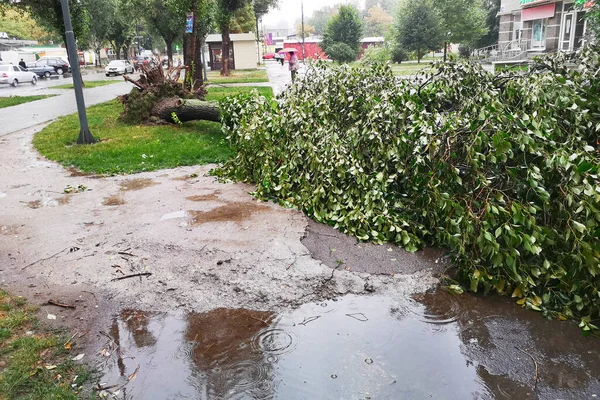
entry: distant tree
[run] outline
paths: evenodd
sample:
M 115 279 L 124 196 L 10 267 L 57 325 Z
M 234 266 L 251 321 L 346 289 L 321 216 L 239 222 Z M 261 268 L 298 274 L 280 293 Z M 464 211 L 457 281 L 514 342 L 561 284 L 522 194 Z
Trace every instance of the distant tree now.
M 431 3 L 433 7 L 441 17 L 442 31 L 444 35 L 444 41 L 445 45 L 452 43 L 461 43 L 471 45 L 475 43 L 487 32 L 486 25 L 486 14 L 483 8 L 482 0 L 436 0 Z M 445 50 L 448 47 L 444 46 Z
M 408 0 L 403 6 L 399 8 L 396 23 L 396 42 L 400 49 L 417 52 L 418 63 L 427 51 L 432 51 L 440 48 L 444 42 L 442 31 L 442 27 L 440 18 L 431 5 L 429 1 L 415 0 Z
M 322 35 L 325 33 L 325 29 L 327 25 L 328 20 L 334 15 L 338 12 L 339 6 L 329 7 L 331 6 L 326 6 L 313 12 L 312 17 L 308 18 L 306 22 L 311 25 L 315 27 L 315 33 Z
M 259 27 L 259 20 L 261 20 L 263 16 L 267 14 L 269 10 L 278 6 L 279 0 L 252 0 L 252 4 L 254 12 L 255 18 L 255 28 L 257 47 L 257 54 L 261 53 L 259 49 L 261 38 L 260 40 Z M 261 62 L 258 59 L 257 62 Z
M 96 65 L 100 65 L 100 52 L 104 43 L 108 40 L 108 36 L 112 21 L 112 16 L 117 12 L 115 11 L 116 3 L 110 0 L 82 0 L 81 2 L 86 12 L 88 19 L 94 23 L 89 23 L 90 44 L 96 55 Z
M 366 0 L 365 3 L 365 11 L 367 11 L 371 8 L 375 6 L 377 6 L 381 8 L 387 12 L 388 14 L 392 14 L 395 10 L 399 2 L 399 0 Z
M 341 6 L 337 14 L 330 18 L 327 24 L 321 45 L 326 54 L 330 57 L 329 50 L 333 44 L 345 43 L 354 53 L 354 60 L 360 51 L 360 45 L 363 34 L 363 26 L 357 9 L 352 6 Z
M 248 2 L 245 6 L 235 12 L 231 24 L 231 33 L 245 33 L 252 32 L 256 29 L 255 26 L 256 20 L 252 4 Z
M 2 5 L 4 9 L 11 6 L 26 11 L 41 25 L 47 30 L 55 33 L 61 37 L 64 44 L 66 42 L 64 22 L 62 12 L 61 0 L 21 0 L 10 3 L 6 2 Z M 84 8 L 82 2 L 76 2 L 70 1 L 70 10 L 74 35 L 79 40 L 83 40 L 86 35 L 88 19 L 86 17 Z
M 304 28 L 304 38 L 309 37 L 315 33 L 316 31 L 315 27 L 309 24 L 305 23 Z M 302 33 L 302 25 L 300 22 L 297 26 L 296 30 L 297 30 L 298 37 L 303 38 Z
M 133 6 L 128 0 L 109 0 L 112 1 L 114 6 L 113 8 L 114 12 L 111 16 L 111 23 L 107 33 L 107 39 L 112 44 L 113 48 L 116 53 L 117 59 L 120 59 L 123 51 L 127 59 L 127 51 L 133 40 L 135 35 L 134 24 L 132 24 L 133 16 L 134 13 Z
M 499 34 L 499 28 L 500 18 L 498 15 L 499 10 L 500 12 L 501 0 L 484 0 L 484 7 L 487 11 L 487 15 L 485 23 L 487 28 L 487 33 L 481 37 L 477 43 L 477 47 L 483 47 L 490 46 L 498 42 Z
M 376 5 L 367 10 L 367 14 L 365 18 L 365 34 L 369 36 L 384 36 L 392 25 L 393 21 L 393 17 L 389 14 L 381 6 Z
M 249 0 L 216 0 L 216 7 L 217 23 L 222 36 L 222 56 L 223 64 L 221 72 L 221 75 L 226 76 L 230 76 L 229 60 L 231 41 L 230 37 L 232 22 L 236 12 L 244 8 L 248 4 Z
M 60 40 L 61 36 L 57 33 L 51 33 L 39 25 L 31 16 L 27 11 L 24 11 L 15 7 L 6 7 L 5 11 L 0 14 L 0 32 L 5 32 L 11 37 L 24 40 L 36 40 L 41 42 L 45 42 L 53 40 Z
M 138 14 L 146 23 L 151 30 L 157 34 L 164 40 L 167 51 L 167 56 L 170 64 L 172 64 L 173 58 L 173 44 L 182 37 L 185 31 L 185 27 L 186 15 L 189 10 L 191 5 L 189 0 L 131 0 L 139 12 Z

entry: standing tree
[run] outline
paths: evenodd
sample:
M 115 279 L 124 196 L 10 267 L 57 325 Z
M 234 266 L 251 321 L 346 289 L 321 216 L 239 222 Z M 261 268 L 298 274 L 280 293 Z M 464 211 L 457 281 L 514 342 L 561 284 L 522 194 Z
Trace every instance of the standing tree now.
M 446 58 L 447 45 L 451 43 L 463 43 L 472 45 L 478 41 L 487 31 L 485 22 L 486 18 L 486 14 L 483 8 L 482 0 L 437 0 L 431 3 L 441 17 L 442 25 L 442 31 L 444 35 L 444 61 Z
M 230 76 L 230 68 L 229 64 L 231 51 L 231 41 L 230 37 L 232 21 L 237 11 L 242 9 L 247 5 L 249 0 L 217 0 L 217 23 L 221 32 L 222 38 L 222 65 L 221 75 L 226 76 Z
M 360 45 L 363 31 L 363 26 L 358 12 L 356 8 L 352 6 L 341 6 L 338 13 L 328 21 L 322 43 L 323 49 L 327 55 L 333 57 L 334 54 L 330 54 L 330 51 L 333 47 L 333 51 L 340 61 L 339 55 L 343 54 L 344 60 L 348 60 L 349 56 L 348 48 L 354 55 L 355 60 L 361 49 Z M 337 46 L 333 46 L 340 43 L 348 47 Z
M 586 14 L 587 23 L 590 31 L 599 41 L 600 39 L 600 1 L 594 1 L 576 0 L 579 9 L 588 9 L 588 12 Z
M 90 39 L 90 43 L 96 55 L 96 66 L 100 66 L 100 51 L 105 41 L 108 40 L 108 34 L 111 27 L 112 17 L 116 11 L 114 8 L 116 4 L 110 0 L 82 0 L 82 3 L 88 16 L 89 20 L 94 22 L 89 24 Z
M 255 26 L 257 46 L 257 57 L 260 53 L 260 41 L 261 41 L 259 33 L 259 21 L 262 17 L 268 13 L 269 9 L 277 7 L 279 0 L 252 0 L 252 4 L 254 12 L 255 18 Z M 258 64 L 261 61 L 258 59 Z
M 173 59 L 173 43 L 184 35 L 186 15 L 189 9 L 189 1 L 183 0 L 134 0 L 135 7 L 140 10 L 141 17 L 145 20 L 149 27 L 163 39 L 166 45 L 169 64 L 172 65 Z
M 107 35 L 107 39 L 112 45 L 116 53 L 117 59 L 121 59 L 121 52 L 125 49 L 125 58 L 127 58 L 127 50 L 133 41 L 135 34 L 134 27 L 132 23 L 134 12 L 132 5 L 128 0 L 110 0 L 113 4 L 114 13 L 110 16 L 111 22 Z
M 50 32 L 43 28 L 31 17 L 29 13 L 12 6 L 7 6 L 5 10 L 0 7 L 0 30 L 7 33 L 10 37 L 25 40 L 36 40 L 40 42 L 46 42 L 50 40 L 60 41 L 61 36 L 54 32 Z
M 440 18 L 428 1 L 416 0 L 410 0 L 399 8 L 396 24 L 396 42 L 400 49 L 417 52 L 417 58 L 419 63 L 426 51 L 432 51 L 440 48 L 444 41 Z
M 3 4 L 1 5 L 5 7 L 10 6 L 27 11 L 41 25 L 49 31 L 55 33 L 61 37 L 66 46 L 65 26 L 62 11 L 61 0 L 21 0 Z M 71 2 L 70 6 L 71 16 L 73 23 L 73 31 L 77 39 L 84 37 L 87 29 L 87 20 L 82 2 Z
M 477 46 L 482 47 L 490 46 L 498 42 L 499 36 L 499 28 L 500 18 L 498 14 L 500 10 L 501 0 L 484 0 L 484 8 L 488 10 L 486 20 L 487 33 L 482 37 L 481 37 L 477 43 Z
M 367 14 L 365 17 L 365 34 L 372 36 L 384 36 L 388 31 L 392 25 L 393 21 L 393 17 L 389 14 L 381 6 L 375 5 L 368 9 Z
M 298 36 L 302 39 L 309 37 L 315 33 L 316 31 L 315 27 L 311 25 L 307 24 L 304 25 L 304 38 L 302 35 L 302 24 L 298 23 L 296 28 Z

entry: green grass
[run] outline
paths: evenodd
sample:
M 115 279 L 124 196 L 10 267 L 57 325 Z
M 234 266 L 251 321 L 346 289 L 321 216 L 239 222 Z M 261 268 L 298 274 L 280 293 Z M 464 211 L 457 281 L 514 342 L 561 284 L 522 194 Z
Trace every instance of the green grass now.
M 529 64 L 502 64 L 498 65 L 498 63 L 495 68 L 495 72 L 497 72 L 497 73 L 510 71 L 511 72 L 515 72 L 519 71 L 526 72 L 529 70 Z
M 120 80 L 96 80 L 94 81 L 85 81 L 85 88 L 93 88 L 108 85 L 123 82 Z M 53 86 L 50 88 L 55 89 L 73 89 L 73 84 L 67 84 L 63 85 Z
M 207 75 L 208 83 L 252 83 L 269 82 L 266 70 L 262 69 L 254 69 L 250 70 L 231 70 L 231 76 L 225 77 L 220 76 L 220 71 L 209 71 Z
M 192 165 L 222 162 L 232 156 L 232 151 L 225 142 L 219 123 L 204 121 L 193 121 L 178 125 L 147 126 L 143 125 L 127 125 L 118 119 L 124 107 L 116 100 L 87 108 L 90 131 L 100 142 L 93 145 L 79 146 L 75 144 L 80 129 L 77 114 L 62 117 L 35 135 L 33 145 L 46 157 L 68 167 L 74 166 L 82 172 L 108 175 L 146 171 Z M 218 87 L 208 89 L 207 100 L 214 101 L 229 95 L 251 92 L 252 87 Z M 268 87 L 259 87 L 259 93 L 272 98 L 272 89 Z
M 400 64 L 392 64 L 391 66 L 394 76 L 404 76 L 413 75 L 429 67 L 429 62 L 422 61 L 421 63 L 411 62 L 404 62 Z
M 90 378 L 90 372 L 84 367 L 76 364 L 70 359 L 75 355 L 65 348 L 65 344 L 68 340 L 67 336 L 48 331 L 40 328 L 35 317 L 35 308 L 28 306 L 23 298 L 13 297 L 0 290 L 0 360 L 4 366 L 0 375 L 0 399 L 77 399 L 81 398 L 78 392 L 82 384 Z M 75 389 L 70 385 L 75 384 Z
M 260 95 L 269 98 L 273 98 L 273 89 L 270 87 L 250 87 L 246 86 L 230 87 L 220 87 L 208 87 L 208 94 L 206 99 L 212 101 L 217 101 L 229 96 L 240 94 L 250 93 L 251 91 L 256 89 Z
M 35 95 L 33 96 L 20 96 L 0 97 L 0 108 L 10 107 L 13 106 L 25 103 L 39 100 L 55 96 L 53 95 Z

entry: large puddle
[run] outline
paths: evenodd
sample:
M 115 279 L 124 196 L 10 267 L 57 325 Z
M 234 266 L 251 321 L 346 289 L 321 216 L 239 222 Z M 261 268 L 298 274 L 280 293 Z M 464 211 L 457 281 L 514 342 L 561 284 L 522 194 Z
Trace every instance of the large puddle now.
M 600 395 L 600 339 L 582 337 L 574 324 L 545 320 L 538 314 L 520 309 L 507 299 L 457 296 L 439 292 L 416 296 L 412 299 L 347 296 L 337 300 L 305 305 L 291 312 L 280 314 L 240 309 L 219 309 L 203 314 L 154 314 L 133 310 L 124 310 L 106 333 L 107 343 L 103 350 L 105 361 L 102 385 L 120 398 L 143 399 L 496 399 L 593 399 Z

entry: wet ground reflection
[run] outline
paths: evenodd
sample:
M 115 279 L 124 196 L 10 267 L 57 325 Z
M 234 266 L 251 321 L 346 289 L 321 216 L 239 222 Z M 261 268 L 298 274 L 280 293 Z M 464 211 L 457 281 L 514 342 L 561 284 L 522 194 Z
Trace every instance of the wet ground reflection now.
M 156 315 L 130 310 L 124 311 L 114 322 L 110 335 L 123 351 L 113 353 L 102 380 L 104 385 L 122 384 L 117 398 L 148 399 L 437 399 L 583 399 L 600 397 L 600 341 L 593 338 L 583 338 L 574 324 L 543 320 L 539 314 L 523 310 L 504 298 L 479 298 L 471 296 L 455 296 L 440 292 L 415 296 L 411 299 L 349 296 L 333 301 L 308 304 L 286 314 L 243 310 L 218 309 L 207 313 L 186 315 Z M 536 384 L 535 364 L 540 378 Z

